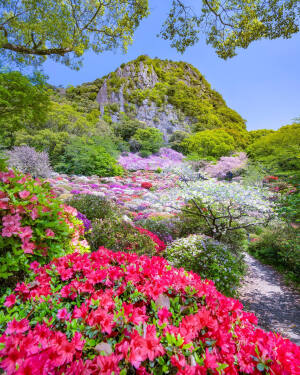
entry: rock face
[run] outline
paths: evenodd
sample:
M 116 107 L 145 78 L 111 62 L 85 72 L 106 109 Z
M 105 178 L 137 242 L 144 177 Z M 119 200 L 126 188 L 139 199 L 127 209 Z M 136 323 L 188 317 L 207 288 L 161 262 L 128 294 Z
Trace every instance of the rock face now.
M 140 56 L 139 58 L 126 64 L 122 64 L 117 70 L 100 79 L 93 82 L 84 84 L 76 89 L 80 95 L 85 95 L 91 105 L 91 109 L 95 103 L 96 98 L 103 119 L 111 123 L 121 121 L 124 116 L 141 121 L 148 126 L 157 128 L 163 132 L 166 141 L 176 131 L 188 132 L 202 130 L 207 128 L 222 127 L 226 123 L 238 122 L 245 128 L 244 120 L 234 111 L 227 107 L 225 102 L 220 94 L 211 89 L 210 85 L 196 68 L 186 62 L 175 62 L 168 60 L 152 59 L 147 56 Z
M 174 131 L 185 131 L 189 132 L 190 128 L 190 124 L 183 114 L 179 113 L 174 106 L 166 102 L 163 107 L 159 107 L 156 102 L 151 100 L 151 98 L 146 98 L 139 103 L 127 101 L 124 97 L 124 92 L 126 89 L 126 97 L 130 96 L 130 92 L 135 91 L 143 91 L 153 89 L 160 81 L 154 69 L 150 66 L 142 61 L 140 61 L 137 69 L 134 63 L 126 64 L 123 68 L 119 67 L 115 73 L 118 78 L 123 81 L 118 90 L 109 90 L 108 83 L 111 78 L 111 74 L 106 78 L 99 91 L 96 99 L 100 106 L 100 111 L 103 116 L 107 107 L 113 122 L 119 122 L 122 113 L 128 114 L 128 110 L 125 106 L 125 103 L 130 106 L 131 115 L 148 126 L 158 128 L 164 135 L 166 141 Z M 119 106 L 116 112 L 110 110 L 111 104 Z M 131 85 L 131 89 L 127 88 Z

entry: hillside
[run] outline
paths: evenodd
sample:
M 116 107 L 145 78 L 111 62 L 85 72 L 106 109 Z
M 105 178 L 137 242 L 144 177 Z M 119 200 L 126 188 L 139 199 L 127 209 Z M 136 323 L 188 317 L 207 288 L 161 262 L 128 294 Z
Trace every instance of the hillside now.
M 245 122 L 239 114 L 228 107 L 220 94 L 212 89 L 210 85 L 196 68 L 186 62 L 173 62 L 169 60 L 152 59 L 147 56 L 143 55 L 135 60 L 120 66 L 116 71 L 94 81 L 75 87 L 69 87 L 65 92 L 67 99 L 77 104 L 79 111 L 88 112 L 93 109 L 100 108 L 101 116 L 108 122 L 118 122 L 122 116 L 126 115 L 130 118 L 135 118 L 149 126 L 159 128 L 163 133 L 166 140 L 170 135 L 176 131 L 184 131 L 189 132 L 224 127 L 231 129 L 245 129 Z

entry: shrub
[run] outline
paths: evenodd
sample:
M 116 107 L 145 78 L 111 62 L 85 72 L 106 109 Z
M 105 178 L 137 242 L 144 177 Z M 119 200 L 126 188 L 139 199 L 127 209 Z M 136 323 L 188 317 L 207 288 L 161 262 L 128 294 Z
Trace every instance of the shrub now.
M 183 213 L 191 217 L 198 217 L 200 224 L 204 223 L 205 227 L 209 228 L 209 235 L 221 241 L 225 235 L 230 235 L 231 232 L 257 225 L 266 225 L 274 215 L 273 204 L 267 199 L 271 197 L 271 194 L 265 190 L 252 187 L 245 187 L 238 183 L 234 182 L 230 183 L 216 182 L 213 180 L 206 180 L 204 181 L 197 181 L 186 183 L 181 183 L 182 192 L 181 195 L 187 203 L 187 206 L 182 208 Z
M 246 154 L 241 152 L 236 156 L 225 157 L 221 157 L 219 161 L 215 164 L 208 165 L 205 169 L 205 171 L 210 177 L 219 178 L 225 178 L 226 176 L 229 172 L 233 174 L 234 175 L 238 175 L 246 167 L 247 163 L 247 158 Z
M 279 223 L 280 224 L 263 229 L 259 235 L 254 237 L 250 243 L 249 248 L 250 253 L 256 257 L 267 263 L 275 266 L 281 270 L 287 278 L 299 284 L 300 276 L 300 243 L 299 230 L 292 227 L 292 226 Z
M 51 176 L 52 170 L 50 166 L 48 155 L 46 152 L 37 152 L 34 148 L 27 146 L 18 146 L 20 147 L 15 147 L 10 151 L 6 152 L 9 158 L 9 166 L 17 168 L 20 171 L 26 174 L 30 174 L 36 177 L 42 177 L 46 178 Z
M 116 135 L 116 136 L 120 137 L 125 141 L 127 142 L 134 136 L 138 129 L 142 129 L 145 128 L 145 124 L 141 122 L 136 119 L 130 119 L 126 116 L 127 117 L 124 116 L 118 123 L 114 124 L 114 131 Z
M 176 238 L 180 237 L 181 233 L 181 226 L 182 222 L 180 217 L 154 217 L 153 218 L 149 218 L 138 221 L 139 225 L 148 230 L 154 233 L 163 241 L 167 243 L 171 242 Z
M 70 199 L 65 202 L 69 205 L 75 208 L 80 212 L 86 216 L 89 220 L 109 218 L 116 217 L 121 213 L 117 206 L 107 199 L 106 198 L 90 194 L 79 194 Z
M 218 158 L 228 155 L 235 150 L 235 143 L 234 138 L 230 135 L 223 129 L 215 129 L 211 130 L 207 130 L 195 133 L 191 135 L 181 143 L 183 147 L 186 151 L 186 153 L 192 153 L 196 154 L 200 158 L 211 157 Z
M 279 205 L 277 210 L 279 215 L 285 220 L 288 222 L 295 222 L 300 223 L 300 192 L 299 187 L 296 192 L 288 194 L 283 194 L 279 202 Z
M 149 154 L 158 152 L 163 145 L 163 136 L 162 132 L 155 128 L 147 127 L 149 128 L 142 129 L 138 129 L 135 134 L 132 138 L 133 141 L 137 142 L 140 146 L 139 151 L 141 152 L 145 152 L 149 153 Z
M 198 275 L 173 268 L 164 259 L 157 257 L 150 258 L 121 252 L 115 253 L 101 248 L 98 252 L 90 254 L 70 254 L 44 267 L 33 266 L 35 273 L 27 284 L 20 284 L 13 293 L 1 301 L 0 328 L 1 336 L 1 369 L 9 375 L 50 373 L 55 374 L 141 374 L 222 374 L 259 374 L 264 372 L 276 375 L 288 374 L 297 375 L 300 362 L 300 350 L 297 345 L 273 332 L 266 332 L 256 326 L 257 320 L 254 315 L 243 311 L 240 303 L 217 292 L 212 282 L 203 281 Z
M 44 265 L 52 259 L 73 251 L 85 243 L 79 241 L 80 237 L 83 233 L 83 227 L 76 218 L 76 210 L 70 207 L 64 205 L 56 198 L 52 192 L 49 184 L 42 182 L 38 179 L 34 179 L 30 176 L 25 176 L 18 172 L 8 170 L 5 172 L 0 172 L 0 229 L 1 233 L 0 242 L 0 280 L 6 279 L 5 285 L 12 284 L 23 277 L 28 270 L 29 263 L 33 261 L 37 261 Z
M 109 248 L 115 251 L 123 251 L 140 254 L 146 254 L 151 256 L 156 254 L 156 247 L 154 241 L 147 235 L 143 234 L 137 229 L 129 223 L 119 218 L 108 219 L 97 219 L 92 222 L 92 230 L 85 235 L 92 251 L 96 251 L 101 246 Z
M 64 154 L 56 168 L 60 172 L 70 174 L 84 175 L 87 176 L 93 175 L 104 176 L 110 176 L 121 175 L 123 171 L 122 167 L 118 165 L 116 161 L 105 149 L 105 148 L 94 143 L 93 140 L 89 140 L 84 138 L 74 138 L 68 146 L 67 144 Z
M 184 131 L 177 131 L 173 132 L 169 139 L 169 143 L 170 147 L 178 152 L 184 152 L 184 150 L 182 146 L 182 143 L 190 134 Z
M 165 251 L 164 256 L 173 266 L 198 273 L 204 279 L 209 279 L 213 281 L 219 291 L 231 296 L 235 294 L 235 290 L 244 271 L 244 264 L 241 257 L 233 255 L 229 249 L 225 245 L 213 240 L 212 238 L 202 235 L 192 235 L 186 238 L 182 238 L 175 241 L 168 246 Z
M 160 253 L 164 251 L 166 247 L 165 243 L 155 234 L 148 230 L 140 227 L 135 227 L 136 231 L 137 230 L 143 235 L 147 236 L 152 239 L 152 240 L 155 244 L 155 249 L 157 253 Z
M 63 153 L 67 144 L 69 143 L 70 135 L 66 132 L 55 132 L 50 129 L 42 129 L 33 133 L 35 134 L 30 134 L 23 130 L 16 133 L 16 138 L 15 145 L 27 145 L 34 148 L 38 151 L 45 151 L 48 153 L 51 164 L 54 168 L 58 162 L 60 157 Z

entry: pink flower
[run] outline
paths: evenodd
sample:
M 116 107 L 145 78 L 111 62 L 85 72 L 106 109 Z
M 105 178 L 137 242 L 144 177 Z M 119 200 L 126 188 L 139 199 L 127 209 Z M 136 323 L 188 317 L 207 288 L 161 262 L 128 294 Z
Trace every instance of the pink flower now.
M 21 224 L 20 222 L 21 218 L 19 214 L 14 214 L 16 215 L 9 215 L 3 216 L 2 220 L 3 224 L 2 235 L 4 237 L 10 237 L 13 235 L 17 235 L 21 229 Z
M 22 248 L 24 251 L 24 253 L 33 254 L 33 250 L 37 247 L 36 246 L 33 242 L 30 242 L 26 240 L 22 243 Z
M 37 209 L 38 208 L 33 208 L 33 209 L 30 214 L 31 218 L 34 220 L 36 220 L 39 215 Z
M 10 294 L 12 295 L 7 296 L 5 301 L 4 306 L 9 307 L 13 306 L 15 304 L 16 300 L 16 296 L 14 294 Z
M 20 198 L 25 199 L 30 195 L 30 192 L 26 190 L 19 192 L 19 194 Z
M 172 316 L 172 313 L 165 307 L 164 307 L 158 311 L 159 323 L 161 325 L 165 323 L 168 323 L 168 318 Z
M 32 236 L 33 231 L 32 230 L 30 226 L 25 226 L 20 229 L 21 233 L 19 233 L 19 236 L 23 242 L 28 241 Z
M 36 271 L 40 268 L 40 264 L 36 261 L 32 262 L 30 265 L 30 269 L 34 270 L 32 271 Z
M 55 233 L 49 228 L 47 228 L 45 232 L 46 236 L 49 237 L 54 237 L 55 235 Z
M 27 319 L 23 319 L 19 321 L 16 321 L 15 317 L 12 321 L 7 324 L 7 328 L 5 332 L 5 334 L 14 334 L 23 333 L 29 330 L 29 322 Z
M 57 317 L 58 319 L 63 320 L 70 320 L 71 316 L 68 312 L 66 308 L 64 308 L 59 310 L 58 309 Z

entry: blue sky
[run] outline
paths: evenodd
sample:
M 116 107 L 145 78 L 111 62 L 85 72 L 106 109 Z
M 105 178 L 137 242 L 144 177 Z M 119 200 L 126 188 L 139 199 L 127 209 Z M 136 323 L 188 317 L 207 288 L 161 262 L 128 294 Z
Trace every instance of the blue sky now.
M 168 42 L 156 37 L 165 18 L 170 1 L 150 0 L 151 10 L 151 15 L 143 21 L 135 34 L 134 41 L 125 56 L 121 51 L 107 52 L 99 55 L 89 52 L 85 54 L 84 64 L 80 71 L 74 71 L 60 64 L 48 61 L 44 65 L 44 71 L 49 77 L 49 83 L 66 86 L 70 84 L 75 85 L 94 80 L 114 70 L 121 64 L 129 61 L 143 54 L 163 59 L 180 60 L 189 62 L 199 69 L 214 89 L 221 93 L 229 106 L 241 114 L 247 121 L 247 129 L 251 130 L 264 128 L 275 129 L 292 122 L 293 118 L 300 116 L 300 32 L 291 39 L 264 40 L 252 43 L 248 49 L 239 51 L 238 56 L 226 61 L 220 59 L 211 47 L 207 46 L 203 40 L 196 45 L 190 48 L 182 55 L 170 47 Z

